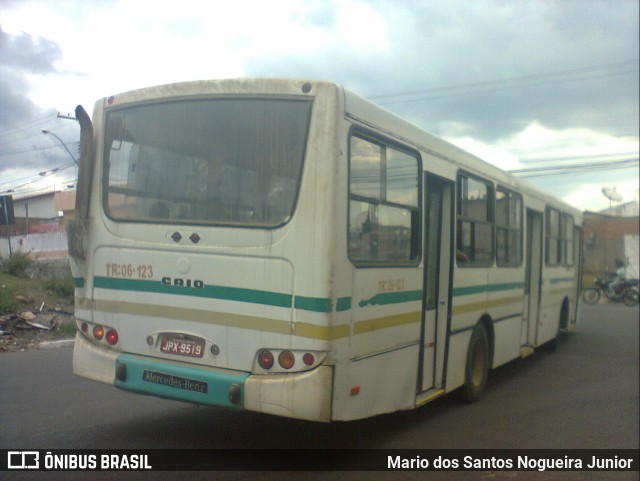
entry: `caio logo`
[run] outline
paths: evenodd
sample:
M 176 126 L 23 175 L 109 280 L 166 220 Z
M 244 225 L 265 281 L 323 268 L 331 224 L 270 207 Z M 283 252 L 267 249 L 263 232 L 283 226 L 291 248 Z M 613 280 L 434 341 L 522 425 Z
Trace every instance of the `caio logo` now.
M 39 457 L 40 453 L 37 451 L 8 451 L 8 469 L 39 469 Z

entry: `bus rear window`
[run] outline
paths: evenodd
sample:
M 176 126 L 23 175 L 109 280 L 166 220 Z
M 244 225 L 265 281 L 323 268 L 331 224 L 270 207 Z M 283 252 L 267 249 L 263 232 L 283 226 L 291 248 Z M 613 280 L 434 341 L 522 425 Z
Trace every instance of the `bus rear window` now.
M 288 221 L 295 207 L 301 175 L 311 108 L 309 100 L 241 99 L 201 99 L 129 106 L 109 112 L 106 117 L 104 164 L 104 203 L 107 214 L 114 220 L 168 223 L 211 224 L 254 227 L 275 227 Z

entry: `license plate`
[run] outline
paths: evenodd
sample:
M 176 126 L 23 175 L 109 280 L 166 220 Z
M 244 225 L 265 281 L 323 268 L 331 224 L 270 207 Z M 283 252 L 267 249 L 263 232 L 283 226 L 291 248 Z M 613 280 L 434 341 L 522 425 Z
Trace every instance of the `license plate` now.
M 162 352 L 170 354 L 192 357 L 203 357 L 205 344 L 204 340 L 200 340 L 184 338 L 179 338 L 171 336 L 163 336 L 161 340 L 160 349 Z

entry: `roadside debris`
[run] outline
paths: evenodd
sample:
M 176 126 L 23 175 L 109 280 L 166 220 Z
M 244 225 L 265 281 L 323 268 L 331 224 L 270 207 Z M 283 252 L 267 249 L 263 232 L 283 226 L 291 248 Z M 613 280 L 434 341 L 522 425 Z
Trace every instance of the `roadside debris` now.
M 37 349 L 41 343 L 66 339 L 72 339 L 75 331 L 75 323 L 73 314 L 57 306 L 50 308 L 43 302 L 31 306 L 31 308 L 14 313 L 3 313 L 0 317 L 0 352 L 14 352 Z M 29 306 L 23 305 L 22 309 Z
M 55 323 L 49 326 L 47 326 L 39 322 L 35 321 L 25 321 L 25 324 L 32 327 L 39 329 L 43 329 L 44 330 L 49 331 L 55 328 Z

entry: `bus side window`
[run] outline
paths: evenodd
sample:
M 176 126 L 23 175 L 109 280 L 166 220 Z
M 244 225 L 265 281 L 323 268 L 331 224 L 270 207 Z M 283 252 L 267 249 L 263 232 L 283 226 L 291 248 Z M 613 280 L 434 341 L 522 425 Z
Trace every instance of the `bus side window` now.
M 507 266 L 516 267 L 522 265 L 522 196 L 503 187 L 498 187 L 496 194 L 496 207 L 495 212 L 496 234 L 496 260 L 499 267 Z
M 572 216 L 568 214 L 563 214 L 562 218 L 563 234 L 563 239 L 564 249 L 563 247 L 564 264 L 567 266 L 574 266 L 574 254 L 573 250 L 574 242 L 573 236 L 574 228 L 574 220 Z
M 456 257 L 459 265 L 472 266 L 490 266 L 493 262 L 494 249 L 493 236 L 493 203 L 494 193 L 493 186 L 490 182 L 461 173 L 458 178 L 458 201 L 456 230 L 457 234 Z
M 560 212 L 556 209 L 547 206 L 546 211 L 545 244 L 545 258 L 547 266 L 556 266 L 562 264 L 563 244 Z
M 419 211 L 418 194 L 419 164 L 417 156 L 390 146 L 382 142 L 362 138 L 354 135 L 351 139 L 350 152 L 349 253 L 350 260 L 357 263 L 400 263 L 415 262 L 419 255 Z

